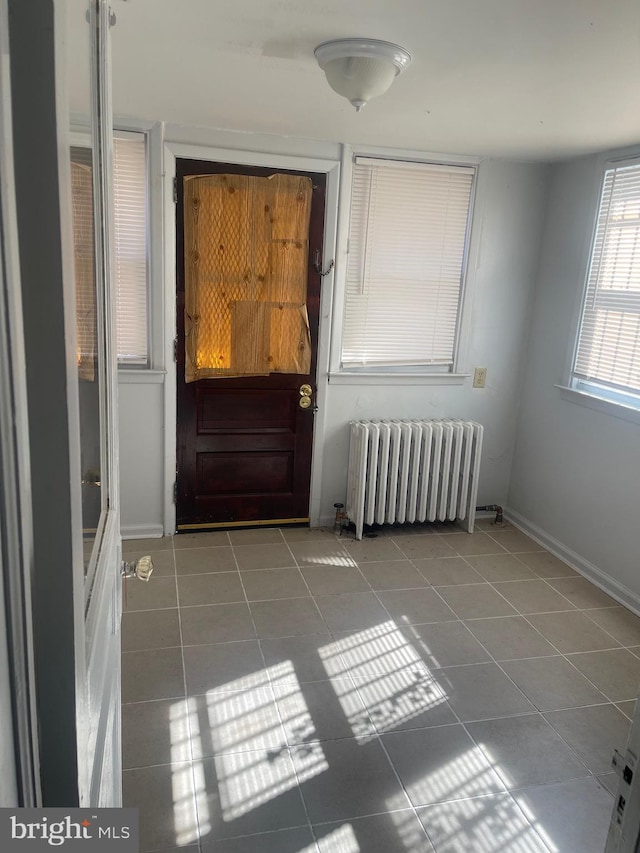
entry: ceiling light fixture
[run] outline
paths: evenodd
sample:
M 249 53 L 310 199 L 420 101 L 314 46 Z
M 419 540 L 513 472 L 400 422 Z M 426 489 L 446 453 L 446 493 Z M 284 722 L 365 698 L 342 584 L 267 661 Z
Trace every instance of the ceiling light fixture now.
M 352 103 L 358 113 L 371 98 L 381 95 L 389 89 L 393 81 L 411 62 L 412 57 L 406 50 L 395 44 L 384 41 L 364 38 L 350 38 L 324 42 L 315 49 L 314 54 L 332 89 Z

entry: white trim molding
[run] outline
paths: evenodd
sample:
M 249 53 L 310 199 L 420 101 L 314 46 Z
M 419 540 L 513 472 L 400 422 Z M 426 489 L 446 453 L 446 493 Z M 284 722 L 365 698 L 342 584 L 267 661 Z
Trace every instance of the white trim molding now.
M 121 538 L 124 540 L 132 540 L 146 538 L 162 538 L 164 534 L 164 527 L 160 524 L 142 524 L 140 525 L 128 525 L 121 528 Z
M 640 596 L 595 565 L 590 562 L 520 514 L 507 508 L 504 513 L 506 518 L 513 523 L 516 527 L 575 570 L 618 602 L 640 616 Z
M 205 160 L 260 167 L 278 168 L 326 174 L 324 238 L 322 266 L 325 270 L 335 258 L 336 246 L 338 200 L 340 176 L 340 162 L 336 159 L 205 146 L 165 141 L 163 171 L 164 187 L 164 364 L 166 368 L 164 410 L 164 484 L 163 515 L 165 536 L 175 533 L 176 511 L 173 496 L 177 455 L 176 409 L 177 391 L 172 345 L 176 335 L 176 274 L 175 237 L 176 219 L 173 188 L 176 171 L 176 158 Z M 322 459 L 325 442 L 330 335 L 334 272 L 322 279 L 316 381 L 318 410 L 315 417 L 309 514 L 312 526 L 318 526 L 321 500 Z M 122 536 L 129 536 L 129 529 L 125 529 Z

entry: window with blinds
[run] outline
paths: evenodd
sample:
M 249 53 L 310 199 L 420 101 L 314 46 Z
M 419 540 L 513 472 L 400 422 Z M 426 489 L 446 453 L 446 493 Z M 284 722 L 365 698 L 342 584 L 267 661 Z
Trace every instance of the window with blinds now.
M 455 359 L 472 192 L 475 170 L 471 167 L 384 160 L 359 157 L 354 162 L 342 351 L 342 368 L 422 368 L 432 371 L 452 371 Z
M 139 367 L 148 365 L 148 314 L 147 301 L 148 287 L 147 230 L 147 175 L 146 140 L 144 134 L 136 133 L 121 134 L 114 139 L 113 173 L 114 181 L 114 258 L 115 264 L 114 275 L 118 364 Z
M 640 162 L 627 163 L 605 170 L 588 275 L 572 379 L 572 388 L 640 409 Z

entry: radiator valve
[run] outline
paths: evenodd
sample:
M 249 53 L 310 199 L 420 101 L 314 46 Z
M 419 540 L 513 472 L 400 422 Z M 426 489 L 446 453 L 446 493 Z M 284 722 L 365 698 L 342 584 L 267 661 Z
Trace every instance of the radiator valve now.
M 337 535 L 342 535 L 343 531 L 348 525 L 348 517 L 344 509 L 344 503 L 338 502 L 333 504 L 336 511 L 334 525 L 334 533 Z

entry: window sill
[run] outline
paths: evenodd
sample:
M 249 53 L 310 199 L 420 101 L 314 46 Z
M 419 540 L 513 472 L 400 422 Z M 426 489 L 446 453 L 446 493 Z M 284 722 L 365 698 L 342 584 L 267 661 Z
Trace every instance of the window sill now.
M 329 373 L 329 384 L 340 385 L 462 385 L 466 379 L 470 378 L 470 374 L 456 373 L 433 373 L 429 374 L 405 373 L 372 373 L 340 371 L 342 372 Z
M 145 384 L 163 384 L 165 376 L 165 371 L 161 370 L 121 368 L 118 371 L 118 384 L 132 384 L 136 385 Z
M 566 400 L 602 413 L 636 424 L 640 424 L 640 410 L 635 408 L 590 394 L 583 391 L 576 390 L 563 385 L 554 385 L 560 392 L 561 397 Z

